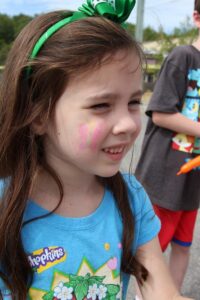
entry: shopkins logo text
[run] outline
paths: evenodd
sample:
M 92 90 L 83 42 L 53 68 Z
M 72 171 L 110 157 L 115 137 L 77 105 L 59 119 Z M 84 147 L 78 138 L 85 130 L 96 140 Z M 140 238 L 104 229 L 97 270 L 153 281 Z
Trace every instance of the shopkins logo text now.
M 51 246 L 53 247 L 47 247 L 34 251 L 32 254 L 28 255 L 28 259 L 31 266 L 34 270 L 35 272 L 40 273 L 61 262 L 65 261 L 67 256 L 65 251 L 63 247 Z

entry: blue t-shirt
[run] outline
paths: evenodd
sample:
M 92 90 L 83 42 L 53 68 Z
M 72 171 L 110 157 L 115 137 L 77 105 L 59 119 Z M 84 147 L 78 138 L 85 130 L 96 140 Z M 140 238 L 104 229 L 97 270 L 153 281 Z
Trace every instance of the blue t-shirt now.
M 122 248 L 122 223 L 119 211 L 117 207 L 111 191 L 105 190 L 103 198 L 99 206 L 91 215 L 80 218 L 69 218 L 63 217 L 54 213 L 46 218 L 37 220 L 24 226 L 22 233 L 22 241 L 30 263 L 34 271 L 33 283 L 29 291 L 29 299 L 33 300 L 46 299 L 59 299 L 63 300 L 74 299 L 82 300 L 85 299 L 125 299 L 129 279 L 130 275 L 124 274 L 120 271 Z M 141 185 L 136 180 L 134 176 L 125 175 L 124 177 L 128 186 L 128 192 L 132 210 L 135 217 L 135 236 L 133 246 L 133 251 L 136 252 L 137 248 L 152 240 L 158 234 L 160 227 L 160 223 L 154 212 L 149 199 Z M 46 214 L 46 210 L 30 200 L 25 211 L 24 219 L 28 220 L 34 217 Z M 4 286 L 0 285 L 4 300 L 9 298 L 9 293 Z

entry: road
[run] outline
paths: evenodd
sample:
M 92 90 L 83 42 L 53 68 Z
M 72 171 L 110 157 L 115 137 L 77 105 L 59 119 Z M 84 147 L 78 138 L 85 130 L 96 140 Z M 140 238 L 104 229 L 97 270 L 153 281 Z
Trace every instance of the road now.
M 182 294 L 193 298 L 196 300 L 200 300 L 200 212 L 199 212 L 197 221 L 194 234 L 194 241 L 191 248 L 191 255 L 188 269 L 185 278 L 182 289 Z M 136 142 L 132 150 L 127 155 L 123 162 L 122 167 L 122 171 L 128 171 L 130 164 L 133 172 L 140 154 L 141 146 L 142 141 L 147 119 L 144 113 L 146 106 L 145 104 L 142 108 L 142 129 L 141 133 Z M 134 280 L 132 277 L 129 286 L 127 300 L 133 300 L 134 290 Z M 165 256 L 167 260 L 168 253 L 170 249 L 169 248 Z M 132 156 L 132 162 L 130 161 Z

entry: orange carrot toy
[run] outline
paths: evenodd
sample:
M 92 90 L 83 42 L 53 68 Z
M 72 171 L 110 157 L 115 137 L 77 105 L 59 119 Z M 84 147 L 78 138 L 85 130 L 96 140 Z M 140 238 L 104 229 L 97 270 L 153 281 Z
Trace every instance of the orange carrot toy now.
M 197 167 L 200 166 L 200 155 L 198 155 L 198 156 L 193 159 L 192 159 L 186 163 L 182 165 L 182 166 L 177 174 L 178 175 L 182 174 L 187 173 L 192 170 L 192 169 Z

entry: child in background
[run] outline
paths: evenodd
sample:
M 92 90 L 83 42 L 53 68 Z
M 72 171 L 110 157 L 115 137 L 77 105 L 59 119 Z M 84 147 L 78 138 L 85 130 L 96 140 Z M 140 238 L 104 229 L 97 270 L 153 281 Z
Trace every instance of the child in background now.
M 36 17 L 18 36 L 9 55 L 1 84 L 0 129 L 0 174 L 3 184 L 3 191 L 0 209 L 0 252 L 1 278 L 0 289 L 2 298 L 18 300 L 33 299 L 65 299 L 125 299 L 128 281 L 131 274 L 136 277 L 145 300 L 170 300 L 187 299 L 180 296 L 171 279 L 163 259 L 157 238 L 160 225 L 147 196 L 142 187 L 133 176 L 120 174 L 119 169 L 121 161 L 134 142 L 140 130 L 140 109 L 142 73 L 141 69 L 142 57 L 141 50 L 121 25 L 129 15 L 134 5 L 134 1 L 88 1 L 76 12 L 53 12 Z
M 163 251 L 171 244 L 171 251 L 169 264 L 172 276 L 179 290 L 180 290 L 188 264 L 190 248 L 192 242 L 195 223 L 200 200 L 200 189 L 199 185 L 200 177 L 200 170 L 196 169 L 187 174 L 178 176 L 176 175 L 182 165 L 187 161 L 193 158 L 200 153 L 200 124 L 199 120 L 200 114 L 200 36 L 193 45 L 177 47 L 171 52 L 164 62 L 154 89 L 153 94 L 146 112 L 150 118 L 148 122 L 142 148 L 141 156 L 136 169 L 136 177 L 144 186 L 154 206 L 155 211 L 161 221 L 161 230 L 159 234 L 160 243 Z M 196 27 L 200 30 L 200 0 L 196 0 L 194 4 L 194 10 L 193 17 Z

